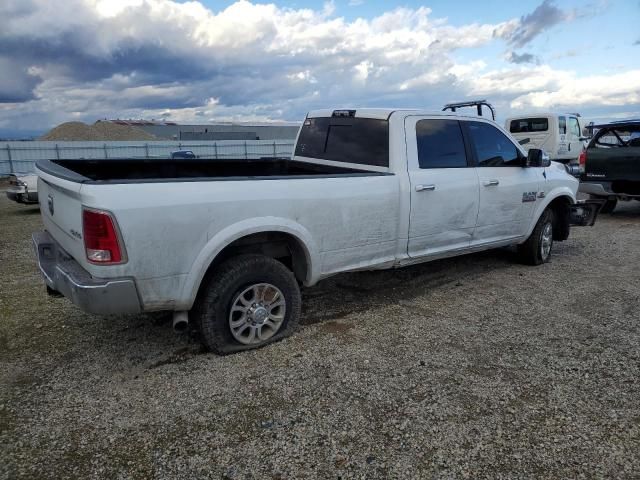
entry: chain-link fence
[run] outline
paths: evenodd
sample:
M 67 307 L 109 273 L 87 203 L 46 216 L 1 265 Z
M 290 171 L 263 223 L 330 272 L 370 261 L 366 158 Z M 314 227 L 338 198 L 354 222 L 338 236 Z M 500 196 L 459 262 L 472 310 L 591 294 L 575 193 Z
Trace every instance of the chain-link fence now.
M 109 142 L 79 141 L 58 142 L 52 141 L 0 142 L 0 175 L 7 175 L 11 173 L 28 173 L 34 171 L 35 162 L 42 159 L 98 159 L 121 158 L 168 158 L 172 152 L 180 150 L 191 150 L 198 158 L 217 159 L 235 158 L 252 159 L 264 157 L 291 157 L 295 143 L 290 140 L 256 140 L 252 141 L 217 141 L 181 142 L 175 141 L 135 142 L 113 141 Z

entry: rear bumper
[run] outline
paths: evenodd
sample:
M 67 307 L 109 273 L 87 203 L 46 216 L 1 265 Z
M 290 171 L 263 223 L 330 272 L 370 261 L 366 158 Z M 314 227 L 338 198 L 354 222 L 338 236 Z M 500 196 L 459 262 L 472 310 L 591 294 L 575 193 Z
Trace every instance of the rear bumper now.
M 39 268 L 44 278 L 46 284 L 50 289 L 63 295 L 77 306 L 86 312 L 103 315 L 114 314 L 137 313 L 142 311 L 136 286 L 134 280 L 130 278 L 116 278 L 106 279 L 94 278 L 63 250 L 47 232 L 36 232 L 32 236 L 35 251 Z
M 618 195 L 611 190 L 611 182 L 583 182 L 581 181 L 579 185 L 579 192 L 585 193 L 598 196 L 607 196 Z
M 579 188 L 580 192 L 602 197 L 613 197 L 625 199 L 636 198 L 640 198 L 640 195 L 634 194 L 630 194 L 618 191 L 618 192 L 613 191 L 612 182 L 594 182 L 586 181 L 580 183 Z
M 8 199 L 16 202 L 20 202 L 20 194 L 14 191 L 8 191 L 10 190 L 6 191 L 6 195 Z
M 25 188 L 18 189 L 16 188 L 11 188 L 6 191 L 7 198 L 13 201 L 20 203 L 38 203 L 38 196 L 37 192 L 30 192 Z

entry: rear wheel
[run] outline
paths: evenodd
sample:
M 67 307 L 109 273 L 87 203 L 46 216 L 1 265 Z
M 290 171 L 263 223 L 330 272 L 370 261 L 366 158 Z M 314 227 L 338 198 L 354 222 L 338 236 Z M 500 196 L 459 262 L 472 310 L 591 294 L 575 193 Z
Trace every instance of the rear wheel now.
M 294 275 L 285 265 L 275 259 L 261 255 L 243 255 L 231 259 L 222 264 L 204 286 L 193 311 L 195 320 L 200 330 L 204 345 L 210 350 L 220 354 L 226 354 L 261 347 L 285 337 L 294 331 L 299 321 L 301 305 L 301 298 L 298 284 Z
M 546 209 L 539 219 L 533 231 L 527 240 L 522 244 L 518 246 L 518 253 L 521 261 L 526 264 L 533 265 L 539 265 L 548 261 L 550 257 L 553 245 L 553 228 L 554 218 L 553 211 Z

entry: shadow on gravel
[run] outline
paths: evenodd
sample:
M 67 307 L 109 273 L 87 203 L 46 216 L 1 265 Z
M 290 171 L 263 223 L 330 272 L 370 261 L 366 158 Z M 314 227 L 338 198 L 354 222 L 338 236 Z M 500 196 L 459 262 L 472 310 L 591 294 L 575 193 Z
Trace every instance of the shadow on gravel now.
M 12 211 L 10 215 L 19 217 L 24 216 L 29 216 L 36 215 L 40 214 L 40 210 L 38 205 L 33 205 L 35 206 L 25 206 L 18 210 Z
M 620 202 L 614 212 L 610 214 L 601 214 L 601 218 L 609 218 L 613 220 L 620 219 L 633 219 L 640 220 L 640 201 L 632 201 L 628 202 Z
M 410 301 L 423 294 L 427 290 L 454 283 L 458 287 L 471 280 L 474 275 L 492 270 L 507 268 L 517 263 L 515 253 L 510 249 L 499 249 L 447 259 L 439 260 L 393 270 L 360 272 L 341 274 L 321 282 L 316 286 L 303 290 L 303 307 L 301 325 L 310 325 L 331 320 L 338 320 L 351 314 L 356 310 L 361 311 Z
M 361 312 L 373 309 L 408 303 L 428 291 L 452 284 L 459 287 L 472 281 L 476 275 L 517 265 L 514 252 L 508 249 L 500 249 L 426 263 L 394 270 L 361 272 L 342 274 L 320 282 L 317 286 L 303 290 L 303 309 L 301 323 L 302 327 L 321 323 L 324 332 L 346 334 L 351 327 L 335 322 L 357 311 Z M 104 325 L 104 335 L 109 338 L 105 341 L 127 346 L 121 354 L 150 371 L 171 364 L 181 364 L 196 356 L 208 353 L 200 344 L 198 333 L 193 327 L 188 333 L 176 335 L 171 330 L 171 313 L 159 312 L 150 314 L 132 316 L 120 330 L 114 333 L 112 326 Z

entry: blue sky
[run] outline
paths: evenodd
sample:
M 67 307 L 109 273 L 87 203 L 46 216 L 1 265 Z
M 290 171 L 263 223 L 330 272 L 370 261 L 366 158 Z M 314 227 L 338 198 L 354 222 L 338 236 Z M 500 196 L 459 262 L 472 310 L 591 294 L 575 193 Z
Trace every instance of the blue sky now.
M 640 0 L 604 0 L 568 1 L 538 0 L 485 2 L 437 0 L 433 2 L 361 0 L 255 2 L 246 0 L 189 2 L 168 0 L 2 0 L 0 14 L 4 20 L 0 35 L 0 131 L 42 131 L 69 119 L 91 122 L 101 118 L 162 118 L 179 122 L 204 123 L 219 121 L 297 121 L 313 108 L 343 106 L 395 106 L 439 109 L 443 103 L 481 97 L 493 102 L 500 116 L 543 111 L 577 111 L 596 120 L 640 116 Z

